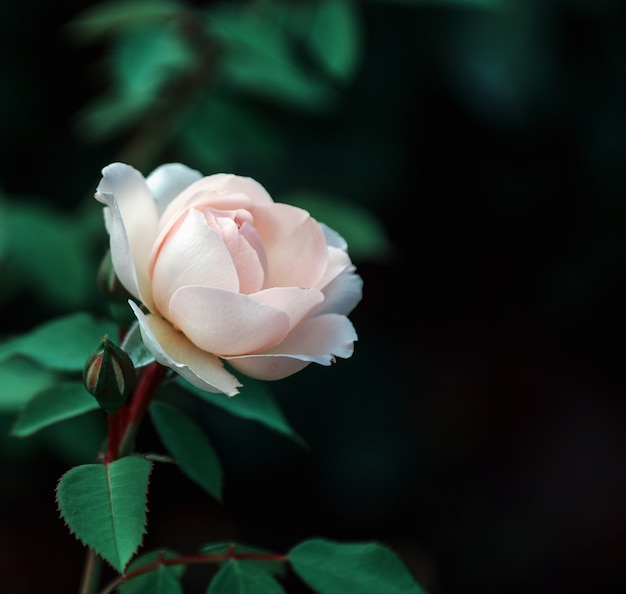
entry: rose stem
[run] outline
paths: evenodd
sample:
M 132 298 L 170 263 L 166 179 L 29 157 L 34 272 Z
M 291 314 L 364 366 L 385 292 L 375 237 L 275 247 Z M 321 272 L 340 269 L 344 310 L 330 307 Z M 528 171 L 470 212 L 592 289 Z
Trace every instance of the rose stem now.
M 120 437 L 120 443 L 118 451 L 118 457 L 127 455 L 132 447 L 132 443 L 141 422 L 148 408 L 154 394 L 164 378 L 167 372 L 167 368 L 155 362 L 144 368 L 139 378 L 137 386 L 127 412 L 125 422 L 126 426 Z

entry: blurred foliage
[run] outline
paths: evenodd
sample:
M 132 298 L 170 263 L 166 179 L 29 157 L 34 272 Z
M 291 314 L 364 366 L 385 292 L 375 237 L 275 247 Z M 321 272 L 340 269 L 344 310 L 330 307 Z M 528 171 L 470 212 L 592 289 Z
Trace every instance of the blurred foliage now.
M 623 350 L 626 249 L 626 77 L 626 8 L 620 0 L 259 0 L 224 2 L 62 2 L 60 6 L 36 1 L 4 4 L 0 10 L 2 94 L 0 98 L 0 250 L 2 337 L 19 334 L 47 320 L 77 310 L 106 313 L 96 290 L 95 271 L 107 245 L 100 210 L 90 199 L 103 164 L 124 159 L 146 173 L 161 162 L 181 161 L 206 173 L 228 171 L 257 178 L 276 199 L 302 205 L 345 236 L 365 281 L 365 297 L 353 316 L 360 337 L 354 358 L 330 369 L 312 370 L 271 386 L 294 429 L 312 448 L 307 454 L 260 423 L 247 423 L 217 409 L 198 413 L 225 464 L 225 496 L 237 524 L 248 526 L 247 541 L 274 539 L 273 546 L 325 528 L 329 537 L 386 535 L 409 551 L 412 565 L 429 591 L 620 592 L 623 588 L 624 528 Z M 104 429 L 90 415 L 39 431 L 35 448 L 5 437 L 0 459 L 11 471 L 5 497 L 24 502 L 34 479 L 26 479 L 15 461 L 48 453 L 39 469 L 66 463 L 80 442 L 93 457 Z M 18 355 L 0 363 L 2 422 L 9 432 L 21 402 L 62 378 Z M 169 518 L 171 503 L 154 502 L 155 516 Z M 297 495 L 280 496 L 277 483 L 295 489 Z M 7 523 L 7 539 L 24 531 Z M 204 518 L 224 528 L 223 515 Z M 286 527 L 278 532 L 274 519 L 280 515 Z

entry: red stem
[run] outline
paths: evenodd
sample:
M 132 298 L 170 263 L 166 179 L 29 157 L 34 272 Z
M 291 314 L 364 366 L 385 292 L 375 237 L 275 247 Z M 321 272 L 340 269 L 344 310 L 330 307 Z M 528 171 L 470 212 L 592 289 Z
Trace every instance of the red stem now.
M 109 434 L 109 442 L 108 449 L 105 460 L 107 464 L 115 460 L 119 457 L 119 448 L 121 437 L 121 432 L 120 415 L 119 410 L 115 412 L 109 412 L 107 415 Z
M 126 582 L 134 578 L 154 570 L 161 566 L 167 566 L 185 564 L 219 563 L 230 559 L 239 560 L 249 560 L 283 562 L 289 562 L 288 555 L 272 554 L 250 553 L 238 553 L 234 552 L 236 547 L 232 545 L 227 552 L 219 555 L 206 555 L 184 556 L 165 559 L 161 555 L 158 560 L 138 568 L 113 580 L 100 594 L 107 594 L 111 592 L 121 584 Z

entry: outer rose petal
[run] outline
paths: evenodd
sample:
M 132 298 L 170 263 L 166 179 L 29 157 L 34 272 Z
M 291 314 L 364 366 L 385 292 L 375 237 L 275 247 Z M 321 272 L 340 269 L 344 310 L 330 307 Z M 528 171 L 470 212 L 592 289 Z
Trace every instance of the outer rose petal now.
M 356 306 L 360 301 L 362 297 L 363 279 L 355 273 L 355 267 L 352 266 L 343 272 L 324 287 L 322 291 L 325 297 L 324 302 L 316 312 L 316 315 L 328 313 L 335 313 L 343 315 L 348 315 Z
M 146 178 L 146 182 L 157 203 L 159 215 L 161 215 L 170 202 L 175 198 L 189 186 L 203 177 L 201 173 L 182 164 L 178 163 L 168 163 L 160 166 L 156 169 Z
M 275 307 L 264 305 L 249 296 L 216 288 L 201 286 L 186 286 L 177 290 L 172 297 L 169 307 L 169 318 L 197 347 L 220 356 L 259 352 L 272 347 L 281 342 L 289 330 L 289 319 L 286 313 Z
M 152 314 L 146 316 L 135 303 L 129 301 L 130 305 L 138 320 L 143 341 L 146 346 L 158 362 L 172 369 L 193 385 L 203 390 L 215 393 L 223 393 L 232 396 L 238 393 L 238 388 L 242 385 L 235 377 L 225 370 L 219 358 L 196 347 L 183 335 L 175 330 L 168 322 Z
M 165 316 L 169 317 L 169 305 L 172 295 L 181 287 L 200 284 L 238 292 L 239 282 L 236 270 L 230 255 L 222 239 L 217 232 L 208 225 L 203 214 L 196 210 L 192 209 L 183 214 L 177 226 L 173 226 L 165 237 L 161 237 L 155 246 L 153 257 L 155 263 L 152 276 L 154 300 L 160 312 Z
M 304 321 L 279 345 L 260 354 L 229 357 L 223 357 L 237 370 L 253 378 L 265 380 L 274 380 L 281 379 L 299 371 L 309 363 L 313 362 L 323 365 L 330 365 L 336 357 L 347 358 L 352 355 L 357 336 L 353 326 L 346 316 L 335 314 L 324 314 Z
M 155 202 L 143 176 L 135 169 L 125 164 L 115 163 L 102 169 L 103 177 L 96 191 L 95 198 L 109 207 L 105 211 L 105 219 L 110 238 L 111 254 L 114 268 L 120 281 L 130 293 L 148 305 L 151 301 L 151 290 L 148 275 L 148 262 L 153 243 L 156 237 L 158 222 L 158 215 Z

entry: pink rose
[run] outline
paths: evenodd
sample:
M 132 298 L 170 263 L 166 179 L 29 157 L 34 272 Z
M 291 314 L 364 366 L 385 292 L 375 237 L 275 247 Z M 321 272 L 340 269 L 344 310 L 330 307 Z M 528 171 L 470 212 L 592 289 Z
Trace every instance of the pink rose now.
M 240 382 L 223 367 L 222 358 L 247 376 L 267 380 L 283 379 L 313 362 L 329 366 L 337 357 L 350 358 L 357 335 L 347 315 L 361 299 L 362 282 L 348 256 L 346 243 L 337 233 L 314 220 L 306 211 L 286 204 L 275 203 L 263 187 L 253 179 L 225 174 L 206 176 L 181 164 L 163 164 L 145 179 L 135 168 L 116 162 L 106 167 L 94 197 L 103 203 L 114 269 L 122 284 L 145 308 L 131 301 L 145 345 L 159 362 L 173 369 L 192 384 L 208 391 L 236 395 Z

